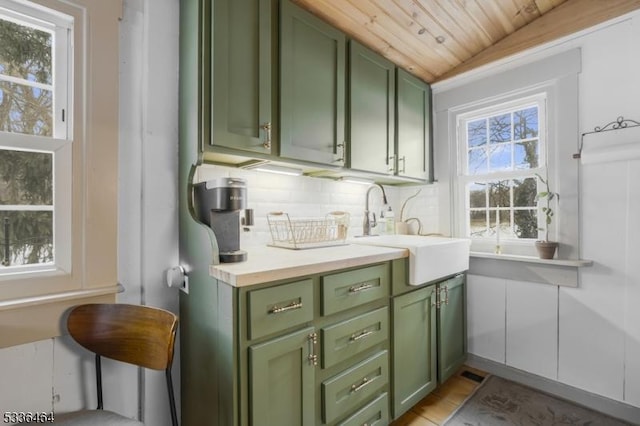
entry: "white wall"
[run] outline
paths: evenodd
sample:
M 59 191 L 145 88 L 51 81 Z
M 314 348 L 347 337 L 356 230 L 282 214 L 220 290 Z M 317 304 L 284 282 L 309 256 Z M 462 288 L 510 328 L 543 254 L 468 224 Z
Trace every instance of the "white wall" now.
M 581 268 L 579 288 L 570 288 L 476 276 L 469 276 L 469 350 L 473 355 L 640 408 L 640 311 L 637 307 L 640 302 L 640 233 L 636 222 L 640 215 L 640 159 L 627 159 L 613 163 L 579 166 L 579 216 L 568 218 L 579 224 L 581 256 L 594 261 L 593 266 Z M 620 19 L 492 66 L 478 72 L 473 76 L 462 76 L 458 84 L 467 84 L 513 68 L 580 47 L 583 66 L 578 76 L 578 102 L 579 134 L 614 121 L 619 116 L 639 121 L 640 79 L 640 57 L 637 53 L 637 42 L 640 38 L 640 12 L 635 12 Z M 434 93 L 446 93 L 456 87 L 456 81 L 448 81 L 434 88 Z M 441 139 L 435 151 L 447 152 L 451 145 Z M 442 205 L 441 218 L 448 210 L 448 206 Z M 575 139 L 558 142 L 574 144 Z M 564 159 L 566 164 L 576 160 Z
M 178 69 L 178 0 L 124 0 L 124 10 L 120 33 L 120 96 L 118 278 L 127 290 L 118 296 L 119 302 L 154 305 L 178 312 L 177 290 L 168 288 L 164 282 L 163 270 L 178 263 L 177 189 L 178 115 L 177 89 Z M 93 359 L 67 337 L 62 337 L 0 350 L 0 367 L 3 379 L 0 385 L 0 411 L 65 411 L 96 406 Z M 105 407 L 138 418 L 140 410 L 147 423 L 160 426 L 171 424 L 163 372 L 146 372 L 141 376 L 135 367 L 104 361 Z M 174 361 L 174 386 L 179 404 L 179 358 Z

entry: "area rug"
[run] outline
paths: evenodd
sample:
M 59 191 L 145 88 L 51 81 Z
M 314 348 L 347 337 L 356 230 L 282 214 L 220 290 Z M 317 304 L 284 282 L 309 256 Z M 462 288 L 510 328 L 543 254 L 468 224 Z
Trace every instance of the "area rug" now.
M 632 424 L 612 418 L 606 415 L 541 392 L 529 387 L 492 375 L 487 377 L 470 397 L 444 422 L 442 426 L 505 426 L 509 425 L 532 426 L 554 426 L 558 425 L 595 426 L 631 426 Z

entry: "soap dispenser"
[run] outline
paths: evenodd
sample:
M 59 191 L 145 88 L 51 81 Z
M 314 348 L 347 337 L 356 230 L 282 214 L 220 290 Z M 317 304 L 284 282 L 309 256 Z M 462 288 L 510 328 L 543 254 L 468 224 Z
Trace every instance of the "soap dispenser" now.
M 395 233 L 395 222 L 394 213 L 391 208 L 391 206 L 388 206 L 388 210 L 385 213 L 385 223 L 386 227 L 385 230 L 385 234 L 390 235 L 396 234 Z

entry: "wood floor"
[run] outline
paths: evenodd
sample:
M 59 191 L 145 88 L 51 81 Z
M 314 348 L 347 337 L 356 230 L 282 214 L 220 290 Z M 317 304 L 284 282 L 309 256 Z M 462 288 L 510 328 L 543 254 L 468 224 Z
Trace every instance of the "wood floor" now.
M 459 371 L 396 421 L 391 426 L 440 426 L 444 421 L 481 383 L 461 375 L 464 371 L 468 371 L 482 377 L 487 376 L 486 372 L 469 367 L 463 366 Z

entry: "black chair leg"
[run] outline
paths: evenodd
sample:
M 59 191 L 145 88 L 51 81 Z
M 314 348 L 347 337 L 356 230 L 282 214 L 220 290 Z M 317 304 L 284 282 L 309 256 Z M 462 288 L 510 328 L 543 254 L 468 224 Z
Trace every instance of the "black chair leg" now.
M 165 370 L 168 390 L 170 407 L 172 422 L 172 426 L 178 426 L 178 422 L 177 415 L 175 400 L 174 392 L 170 367 Z
M 95 354 L 95 358 L 96 378 L 97 394 L 98 404 L 97 409 L 102 410 L 103 408 L 103 400 L 102 385 L 101 364 L 101 360 L 100 355 Z

